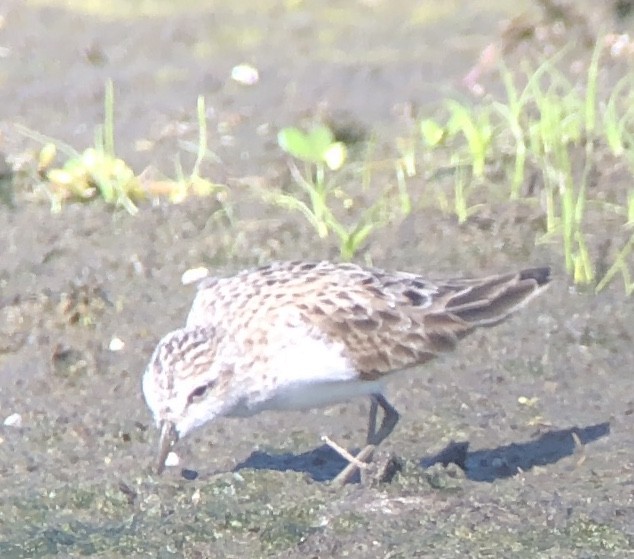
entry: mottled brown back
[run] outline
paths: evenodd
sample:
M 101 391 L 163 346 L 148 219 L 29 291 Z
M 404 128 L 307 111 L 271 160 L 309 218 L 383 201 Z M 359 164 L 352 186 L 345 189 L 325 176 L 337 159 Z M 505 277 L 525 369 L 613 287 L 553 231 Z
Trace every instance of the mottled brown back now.
M 550 280 L 550 268 L 538 268 L 478 279 L 454 279 L 431 282 L 415 274 L 399 272 L 393 273 L 352 264 L 335 264 L 327 262 L 283 262 L 244 272 L 228 278 L 210 278 L 202 282 L 187 321 L 187 327 L 213 325 L 220 334 L 231 337 L 236 328 L 245 329 L 252 323 L 268 322 L 272 330 L 276 326 L 274 317 L 284 315 L 278 311 L 291 307 L 297 310 L 316 335 L 344 343 L 349 356 L 365 380 L 375 379 L 389 372 L 419 365 L 446 351 L 452 350 L 458 341 L 479 326 L 491 326 L 500 322 L 542 290 Z

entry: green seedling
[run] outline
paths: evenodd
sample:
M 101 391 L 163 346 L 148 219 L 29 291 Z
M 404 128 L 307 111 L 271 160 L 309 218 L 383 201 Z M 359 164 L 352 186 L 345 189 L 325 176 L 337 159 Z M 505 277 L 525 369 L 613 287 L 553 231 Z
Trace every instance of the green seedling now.
M 411 137 L 407 137 L 405 138 L 397 138 L 396 142 L 396 146 L 400 156 L 397 162 L 399 169 L 408 177 L 413 177 L 417 174 L 416 167 L 416 139 Z
M 278 134 L 278 145 L 286 152 L 298 160 L 315 165 L 318 170 L 325 165 L 332 170 L 339 170 L 347 158 L 347 150 L 345 144 L 336 141 L 331 130 L 326 125 L 317 125 L 308 133 L 294 127 L 283 128 Z
M 582 231 L 577 231 L 575 237 L 577 245 L 577 249 L 573 255 L 573 279 L 576 284 L 590 284 L 594 282 L 595 278 L 594 267 L 583 236 Z
M 632 80 L 629 76 L 620 80 L 611 93 L 607 102 L 602 109 L 602 121 L 604 134 L 608 145 L 612 153 L 616 157 L 620 157 L 625 154 L 627 145 L 631 145 L 632 137 L 630 131 L 634 129 L 634 105 L 632 97 Z
M 99 196 L 108 204 L 124 207 L 129 213 L 134 214 L 138 211 L 134 202 L 144 198 L 144 193 L 134 173 L 122 159 L 116 158 L 114 144 L 114 121 L 113 117 L 114 95 L 112 82 L 108 81 L 105 88 L 104 107 L 104 123 L 95 131 L 95 147 L 78 152 L 66 145 L 47 140 L 39 155 L 39 171 L 48 181 L 47 192 L 51 200 L 53 211 L 60 211 L 62 202 L 67 199 L 80 200 L 88 200 Z M 59 145 L 68 158 L 61 167 L 49 168 L 57 153 Z
M 329 204 L 329 199 L 333 192 L 326 178 L 326 169 L 336 170 L 342 166 L 346 156 L 346 150 L 344 145 L 336 141 L 332 132 L 327 126 L 321 125 L 315 127 L 308 133 L 294 127 L 283 128 L 278 134 L 278 145 L 287 153 L 302 163 L 304 170 L 303 174 L 294 162 L 289 163 L 291 174 L 296 183 L 308 196 L 309 200 L 308 204 L 293 195 L 275 194 L 274 198 L 281 206 L 301 212 L 311 224 L 322 239 L 326 238 L 331 230 L 332 214 Z
M 144 194 L 134 173 L 123 160 L 113 157 L 101 150 L 93 148 L 89 148 L 70 159 L 60 168 L 52 168 L 45 173 L 51 187 L 51 192 L 54 212 L 60 210 L 62 201 L 67 199 L 80 200 L 88 200 L 100 195 L 106 203 L 124 207 L 129 213 L 134 214 L 138 211 L 133 201 L 143 198 Z
M 627 260 L 630 255 L 634 250 L 634 235 L 632 235 L 627 243 L 619 252 L 615 258 L 615 261 L 605 274 L 603 278 L 599 281 L 596 287 L 596 291 L 599 292 L 605 288 L 614 278 L 618 274 L 620 273 L 623 281 L 625 291 L 628 296 L 634 293 L 634 284 Z
M 535 71 L 527 70 L 527 86 L 519 92 L 512 74 L 505 68 L 501 69 L 509 105 L 497 104 L 498 113 L 505 119 L 515 141 L 515 164 L 511 185 L 511 199 L 519 199 L 520 185 L 526 181 L 525 172 L 527 159 L 536 164 L 543 178 L 546 225 L 546 238 L 561 237 L 567 269 L 576 283 L 591 283 L 595 276 L 593 263 L 586 245 L 583 227 L 587 210 L 587 188 L 594 158 L 598 99 L 597 82 L 600 49 L 597 45 L 588 68 L 585 91 L 573 86 L 556 68 L 556 57 L 544 62 Z M 574 149 L 576 153 L 575 166 L 582 160 L 581 174 L 573 174 L 571 155 Z M 608 141 L 617 151 L 620 140 L 615 137 L 620 126 L 611 126 L 615 139 Z M 614 91 L 607 108 L 615 114 Z M 610 123 L 618 122 L 612 115 Z
M 196 151 L 196 158 L 192 169 L 189 175 L 185 174 L 179 157 L 176 158 L 176 181 L 162 181 L 164 193 L 172 203 L 181 203 L 192 194 L 199 197 L 204 197 L 215 195 L 222 205 L 225 213 L 230 220 L 232 219 L 230 208 L 223 203 L 225 191 L 225 187 L 201 176 L 200 169 L 205 159 L 211 159 L 219 163 L 219 158 L 208 149 L 206 111 L 205 99 L 201 94 L 197 99 L 198 142 L 194 145 L 187 143 L 181 144 L 187 151 Z
M 515 201 L 519 198 L 521 186 L 524 184 L 526 167 L 527 145 L 526 133 L 523 126 L 523 114 L 526 102 L 525 95 L 520 95 L 514 81 L 513 76 L 505 65 L 501 65 L 500 72 L 501 77 L 506 90 L 507 100 L 506 104 L 494 101 L 493 108 L 502 116 L 502 122 L 512 134 L 515 143 L 514 158 L 514 164 L 510 187 L 510 198 Z
M 508 169 L 508 197 L 520 204 L 542 205 L 546 231 L 538 241 L 553 241 L 561 245 L 566 268 L 576 283 L 592 283 L 597 278 L 592 256 L 586 242 L 589 211 L 594 220 L 626 216 L 625 227 L 634 223 L 634 195 L 631 188 L 626 192 L 625 202 L 614 202 L 599 188 L 590 189 L 598 156 L 604 156 L 606 145 L 612 155 L 620 159 L 616 166 L 634 169 L 631 147 L 634 143 L 634 97 L 632 76 L 625 76 L 607 95 L 605 104 L 600 101 L 602 41 L 598 42 L 591 54 L 583 84 L 573 83 L 558 69 L 565 61 L 566 49 L 533 68 L 523 64 L 521 73 L 501 65 L 500 74 L 506 93 L 505 101 L 497 101 L 485 96 L 483 104 L 470 107 L 456 101 L 447 102 L 449 114 L 446 124 L 423 118 L 419 125 L 423 143 L 428 150 L 434 150 L 433 162 L 441 161 L 428 175 L 438 177 L 443 165 L 459 171 L 455 176 L 453 200 L 439 185 L 431 183 L 436 190 L 435 202 L 442 211 L 454 213 L 461 223 L 479 207 L 473 204 L 472 182 L 479 185 L 479 192 L 492 196 L 497 193 L 491 189 L 500 179 L 488 180 L 489 168 L 497 174 Z M 628 243 L 618 254 L 608 274 L 596 286 L 602 288 L 617 274 L 623 275 L 626 291 L 632 289 L 625 260 L 632 250 Z M 538 189 L 530 188 L 531 197 L 522 197 L 522 186 L 535 183 Z M 495 166 L 494 153 L 511 154 L 508 158 L 499 158 Z M 494 163 L 487 169 L 487 159 Z
M 462 134 L 467 141 L 468 151 L 468 162 L 472 168 L 474 177 L 479 179 L 484 176 L 486 160 L 491 145 L 492 133 L 492 129 L 488 110 L 481 111 L 476 113 L 464 105 L 454 100 L 446 102 L 450 112 L 447 128 L 447 133 L 450 138 L 458 134 Z
M 450 112 L 445 127 L 432 119 L 423 119 L 420 123 L 420 132 L 424 145 L 431 150 L 453 151 L 448 160 L 450 167 L 455 173 L 452 203 L 446 193 L 436 185 L 436 201 L 443 212 L 455 214 L 459 223 L 463 223 L 479 209 L 480 205 L 468 206 L 469 196 L 474 184 L 480 184 L 485 174 L 485 166 L 493 135 L 488 109 L 481 111 L 470 108 L 454 100 L 445 102 Z M 460 143 L 461 139 L 466 142 L 466 146 Z
M 308 133 L 294 127 L 283 128 L 278 134 L 278 143 L 282 150 L 302 162 L 304 166 L 304 173 L 302 174 L 295 163 L 290 164 L 291 172 L 295 181 L 309 196 L 309 205 L 294 197 L 282 195 L 279 199 L 283 206 L 296 209 L 304 215 L 316 230 L 320 238 L 326 238 L 329 232 L 330 210 L 328 206 L 329 188 L 326 179 L 326 169 L 337 170 L 344 164 L 347 152 L 344 144 L 336 141 L 331 130 L 325 125 L 316 126 Z
M 276 191 L 260 191 L 261 196 L 266 200 L 286 209 L 301 213 L 323 240 L 333 234 L 338 239 L 340 255 L 343 260 L 348 260 L 354 257 L 375 229 L 384 225 L 392 214 L 386 197 L 382 196 L 365 208 L 357 210 L 354 198 L 340 188 L 336 187 L 333 178 L 328 174 L 340 170 L 347 158 L 347 151 L 344 144 L 336 141 L 331 131 L 323 125 L 314 128 L 308 133 L 293 127 L 285 128 L 278 133 L 278 142 L 281 148 L 295 159 L 289 163 L 291 175 L 300 192 L 289 194 Z M 409 198 L 403 192 L 404 185 L 399 184 L 400 206 L 409 208 Z M 361 183 L 367 185 L 370 179 L 369 165 L 365 165 L 361 172 Z
M 95 130 L 95 146 L 80 152 L 68 145 L 22 127 L 22 133 L 43 144 L 38 157 L 38 173 L 44 180 L 42 187 L 50 199 L 53 212 L 60 212 L 63 201 L 70 200 L 85 201 L 100 197 L 107 203 L 125 208 L 131 214 L 138 213 L 136 203 L 149 197 L 167 197 L 172 203 L 179 203 L 192 194 L 199 196 L 216 195 L 223 205 L 223 209 L 230 218 L 228 207 L 222 201 L 224 188 L 202 177 L 200 173 L 201 164 L 205 158 L 217 158 L 208 149 L 204 97 L 198 97 L 197 114 L 199 127 L 198 142 L 194 148 L 197 155 L 191 174 L 185 175 L 178 159 L 176 163 L 177 180 L 152 180 L 137 176 L 126 163 L 115 155 L 114 136 L 114 102 L 113 85 L 110 80 L 106 85 L 104 107 L 104 123 Z M 54 166 L 54 161 L 60 152 L 66 158 L 62 166 Z
M 411 199 L 407 185 L 407 178 L 412 176 L 406 162 L 402 161 L 402 159 L 397 159 L 395 163 L 395 172 L 399 198 L 401 211 L 402 215 L 407 215 L 411 213 L 412 207 Z
M 470 190 L 468 176 L 467 178 L 465 168 L 454 162 L 456 171 L 454 185 L 454 212 L 460 224 L 465 223 L 472 215 L 476 213 L 483 204 L 477 204 L 473 206 L 469 206 L 468 202 L 469 190 Z
M 438 147 L 446 137 L 446 129 L 432 119 L 423 119 L 420 124 L 420 130 L 422 138 L 427 147 L 432 148 L 432 149 Z

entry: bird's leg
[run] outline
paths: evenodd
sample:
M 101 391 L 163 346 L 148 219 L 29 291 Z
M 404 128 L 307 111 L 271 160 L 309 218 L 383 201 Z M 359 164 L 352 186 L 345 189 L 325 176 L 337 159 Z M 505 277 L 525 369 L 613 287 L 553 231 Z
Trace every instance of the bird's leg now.
M 376 394 L 372 396 L 372 401 L 374 408 L 374 417 L 372 417 L 372 406 L 370 412 L 371 412 L 370 421 L 375 425 L 371 425 L 372 431 L 368 430 L 368 444 L 378 445 L 390 435 L 397 424 L 400 418 L 398 411 L 390 404 L 382 394 Z M 376 423 L 376 411 L 378 405 L 383 409 L 383 418 L 378 432 L 375 431 Z
M 369 413 L 368 428 L 366 439 L 366 445 L 374 444 L 372 443 L 376 435 L 376 424 L 378 409 L 378 403 L 376 398 L 373 395 L 371 398 L 371 405 Z
M 390 435 L 398 422 L 400 417 L 396 409 L 380 394 L 372 394 L 371 405 L 369 416 L 368 432 L 366 441 L 366 445 L 355 457 L 355 462 L 367 462 L 371 461 L 373 452 L 378 445 Z M 351 462 L 334 478 L 333 483 L 343 485 L 349 481 L 356 472 L 358 467 L 356 463 Z M 380 428 L 376 432 L 376 422 L 378 409 L 379 405 L 383 411 L 383 416 Z

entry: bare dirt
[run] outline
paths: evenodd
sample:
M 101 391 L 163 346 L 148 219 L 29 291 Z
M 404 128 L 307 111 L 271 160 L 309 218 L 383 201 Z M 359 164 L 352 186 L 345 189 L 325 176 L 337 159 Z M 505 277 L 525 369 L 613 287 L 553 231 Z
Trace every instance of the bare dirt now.
M 369 479 L 337 490 L 327 485 L 344 463 L 319 440 L 324 433 L 353 450 L 363 441 L 368 403 L 363 401 L 308 413 L 264 414 L 245 420 L 222 420 L 192 435 L 179 446 L 181 465 L 158 478 L 152 471 L 157 435 L 141 394 L 140 375 L 159 337 L 184 321 L 194 290 L 179 283 L 183 271 L 203 264 L 219 275 L 272 259 L 337 257 L 335 243 L 321 243 L 304 223 L 237 193 L 235 222 L 218 215 L 216 200 L 193 198 L 180 205 L 144 204 L 136 217 L 98 202 L 65 205 L 59 214 L 17 192 L 13 205 L 0 206 L 0 413 L 2 420 L 19 413 L 21 424 L 0 426 L 0 557 L 288 557 L 634 557 L 634 312 L 618 284 L 599 294 L 574 288 L 563 270 L 557 244 L 534 245 L 536 221 L 495 215 L 502 224 L 494 230 L 475 221 L 460 226 L 441 213 L 422 208 L 372 237 L 361 256 L 382 267 L 414 270 L 436 277 L 453 274 L 474 275 L 542 264 L 554 265 L 553 288 L 508 323 L 472 336 L 457 354 L 393 380 L 389 396 L 403 418 L 376 458 L 378 464 L 393 455 L 401 469 L 388 483 Z M 100 122 L 104 80 L 115 80 L 118 153 L 138 171 L 149 164 L 171 175 L 176 152 L 187 162 L 192 159 L 181 142 L 195 139 L 195 96 L 208 96 L 211 147 L 223 161 L 204 170 L 212 179 L 233 184 L 246 175 L 275 176 L 284 163 L 275 145 L 276 129 L 326 108 L 380 134 L 403 126 L 394 109 L 409 102 L 433 103 L 469 69 L 505 14 L 492 8 L 484 15 L 478 2 L 436 13 L 427 3 L 404 3 L 399 11 L 382 2 L 287 8 L 271 5 L 228 9 L 195 4 L 180 14 L 157 2 L 168 13 L 144 15 L 88 14 L 63 6 L 10 0 L 1 5 L 0 148 L 9 159 L 34 146 L 13 126 L 18 123 L 81 148 L 90 145 L 94 126 Z M 261 83 L 249 89 L 228 79 L 232 66 L 246 60 L 260 69 Z M 109 350 L 113 337 L 125 342 L 122 351 Z

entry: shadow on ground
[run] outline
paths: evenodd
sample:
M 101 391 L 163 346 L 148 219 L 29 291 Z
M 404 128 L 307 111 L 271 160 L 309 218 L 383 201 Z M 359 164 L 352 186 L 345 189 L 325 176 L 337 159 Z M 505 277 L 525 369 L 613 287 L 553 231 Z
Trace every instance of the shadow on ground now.
M 610 426 L 608 422 L 582 427 L 576 427 L 544 433 L 538 439 L 522 443 L 514 443 L 485 450 L 469 451 L 469 442 L 453 442 L 440 452 L 420 460 L 419 464 L 424 470 L 438 464 L 447 465 L 454 463 L 464 471 L 467 478 L 473 481 L 492 482 L 497 479 L 510 477 L 521 471 L 527 471 L 536 466 L 545 466 L 556 462 L 579 451 L 580 446 L 606 436 L 610 433 Z M 319 482 L 331 481 L 347 464 L 346 460 L 330 447 L 324 444 L 310 451 L 299 454 L 289 453 L 275 454 L 263 451 L 255 451 L 246 459 L 237 465 L 234 471 L 245 469 L 284 471 L 292 471 L 306 474 L 313 480 Z
M 285 471 L 293 471 L 307 474 L 312 480 L 320 482 L 332 481 L 338 473 L 347 466 L 347 461 L 329 446 L 325 444 L 312 450 L 300 454 L 288 453 L 274 454 L 262 451 L 255 451 L 246 459 L 237 465 L 234 471 L 246 469 Z
M 535 440 L 522 443 L 513 443 L 494 448 L 468 452 L 469 442 L 453 442 L 436 455 L 424 458 L 419 463 L 425 469 L 439 463 L 445 466 L 453 462 L 464 471 L 468 480 L 492 482 L 497 479 L 510 477 L 521 471 L 527 471 L 536 466 L 543 466 L 554 463 L 579 451 L 580 446 L 596 440 L 609 434 L 610 430 L 609 422 L 593 425 L 546 432 Z

